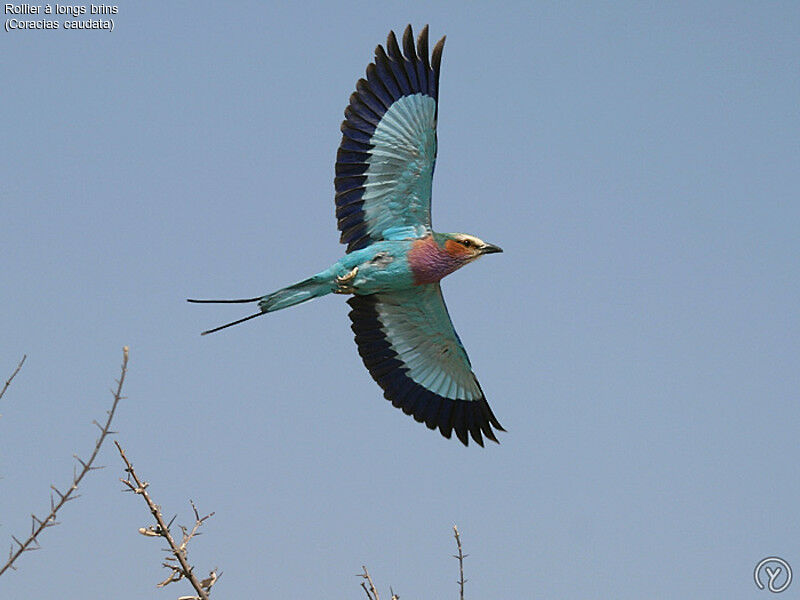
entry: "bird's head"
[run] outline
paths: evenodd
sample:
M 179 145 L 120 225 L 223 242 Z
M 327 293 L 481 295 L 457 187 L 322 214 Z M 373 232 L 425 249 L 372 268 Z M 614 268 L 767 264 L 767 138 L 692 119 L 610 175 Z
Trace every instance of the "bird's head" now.
M 464 262 L 470 262 L 486 254 L 503 252 L 501 248 L 495 245 L 485 242 L 479 238 L 471 235 L 460 233 L 444 234 L 445 238 L 443 246 L 446 251 L 452 256 L 459 259 Z

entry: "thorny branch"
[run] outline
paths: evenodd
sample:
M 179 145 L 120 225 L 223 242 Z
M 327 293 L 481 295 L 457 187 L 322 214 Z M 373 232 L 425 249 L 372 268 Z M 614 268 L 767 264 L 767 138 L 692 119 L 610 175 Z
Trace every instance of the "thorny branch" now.
M 366 580 L 361 583 L 361 586 L 364 590 L 367 596 L 368 600 L 380 600 L 378 592 L 366 567 L 362 565 L 363 572 L 356 575 L 356 576 Z M 399 596 L 395 594 L 390 587 L 391 600 L 399 600 Z M 369 587 L 366 586 L 368 582 Z
M 163 587 L 173 582 L 179 581 L 185 577 L 197 592 L 197 596 L 182 596 L 178 600 L 209 600 L 209 593 L 212 587 L 221 575 L 216 568 L 204 580 L 198 580 L 193 572 L 193 568 L 188 562 L 187 558 L 189 542 L 195 535 L 199 535 L 198 530 L 206 520 L 213 516 L 213 512 L 201 518 L 195 504 L 190 501 L 195 517 L 195 523 L 191 531 L 181 525 L 182 539 L 179 545 L 170 532 L 171 521 L 165 524 L 160 508 L 152 499 L 147 491 L 148 483 L 139 478 L 119 443 L 115 440 L 115 444 L 126 467 L 127 479 L 119 479 L 130 491 L 143 497 L 151 513 L 156 520 L 156 524 L 139 530 L 142 535 L 163 537 L 167 541 L 170 554 L 162 565 L 170 570 L 170 575 L 157 586 Z
M 464 578 L 463 561 L 469 556 L 463 553 L 460 534 L 456 525 L 454 524 L 453 529 L 457 546 L 458 554 L 452 556 L 458 560 L 459 564 L 459 578 L 457 582 L 459 586 L 460 600 L 464 600 L 464 588 L 465 584 L 468 580 Z M 367 569 L 366 566 L 362 566 L 363 572 L 355 575 L 363 579 L 361 586 L 369 600 L 380 600 L 379 594 Z M 390 587 L 391 600 L 399 600 L 399 596 L 395 594 Z
M 369 600 L 379 600 L 379 596 L 377 591 L 366 567 L 362 565 L 363 573 L 357 574 L 357 576 L 363 578 L 365 581 L 361 583 L 361 586 L 364 590 Z M 369 589 L 367 586 L 367 581 L 369 584 Z
M 39 549 L 38 537 L 44 529 L 57 525 L 56 516 L 59 510 L 69 501 L 79 497 L 75 493 L 84 476 L 90 471 L 102 467 L 94 467 L 93 464 L 107 435 L 112 432 L 110 427 L 119 402 L 123 399 L 122 390 L 127 370 L 129 350 L 126 345 L 123 349 L 123 360 L 121 368 L 121 374 L 117 382 L 116 392 L 112 390 L 113 398 L 111 409 L 107 411 L 107 418 L 105 424 L 101 426 L 97 421 L 92 422 L 100 429 L 100 435 L 96 441 L 93 452 L 86 462 L 76 455 L 72 455 L 82 467 L 79 473 L 74 467 L 72 481 L 66 492 L 62 492 L 51 484 L 51 488 L 59 498 L 57 502 L 53 494 L 50 495 L 50 512 L 43 520 L 32 514 L 31 532 L 28 538 L 23 542 L 16 537 L 11 536 L 15 543 L 11 545 L 7 562 L 0 569 L 0 575 L 10 568 L 15 569 L 14 563 L 24 552 Z M 16 370 L 3 388 L 4 393 L 24 361 L 24 356 Z
M 23 355 L 22 359 L 21 359 L 16 368 L 10 376 L 6 381 L 3 387 L 0 391 L 0 399 L 1 399 L 10 385 L 13 380 L 21 369 L 28 355 Z
M 457 544 L 458 554 L 452 556 L 457 559 L 458 559 L 460 576 L 457 582 L 459 584 L 460 592 L 460 600 L 464 600 L 464 584 L 468 581 L 464 579 L 463 561 L 468 555 L 463 554 L 459 531 L 458 530 L 456 525 L 453 526 L 455 540 Z

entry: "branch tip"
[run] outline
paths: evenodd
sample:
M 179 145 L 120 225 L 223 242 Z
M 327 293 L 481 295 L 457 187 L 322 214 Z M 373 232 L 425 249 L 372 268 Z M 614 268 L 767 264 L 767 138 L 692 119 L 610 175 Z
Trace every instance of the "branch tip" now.
M 68 502 L 80 496 L 75 493 L 84 476 L 90 471 L 105 439 L 111 431 L 110 427 L 118 405 L 122 397 L 122 389 L 127 371 L 128 355 L 128 346 L 123 347 L 123 358 L 120 374 L 111 409 L 106 412 L 108 416 L 105 425 L 101 426 L 96 420 L 92 422 L 100 429 L 101 433 L 95 444 L 92 454 L 86 462 L 74 455 L 81 463 L 82 469 L 79 474 L 74 467 L 72 481 L 67 491 L 63 493 L 57 489 L 54 484 L 50 487 L 59 497 L 59 502 L 50 493 L 50 512 L 42 521 L 33 515 L 38 525 L 34 528 L 24 543 L 11 536 L 20 546 L 15 552 L 12 544 L 8 560 L 0 569 L 0 576 L 9 568 L 16 570 L 14 563 L 24 552 L 40 548 L 38 537 L 44 529 L 57 525 L 56 517 L 60 509 Z M 0 393 L 1 398 L 13 379 L 22 367 L 27 355 L 24 355 L 17 368 L 8 380 Z
M 194 536 L 199 534 L 197 530 L 213 513 L 201 519 L 195 504 L 190 500 L 195 516 L 195 524 L 190 533 L 186 527 L 181 526 L 182 536 L 181 544 L 178 545 L 170 532 L 170 528 L 175 518 L 170 519 L 169 525 L 165 524 L 160 506 L 155 503 L 147 491 L 148 484 L 138 476 L 132 464 L 128 459 L 120 443 L 115 440 L 115 444 L 124 463 L 128 479 L 120 479 L 131 491 L 142 496 L 157 524 L 139 528 L 138 532 L 143 535 L 153 537 L 158 536 L 164 538 L 170 547 L 166 551 L 170 553 L 161 565 L 170 570 L 169 576 L 159 583 L 156 587 L 162 587 L 186 578 L 197 592 L 197 596 L 188 596 L 184 598 L 194 598 L 198 600 L 208 600 L 208 592 L 217 580 L 218 576 L 215 570 L 211 572 L 209 577 L 199 581 L 194 574 L 194 567 L 187 562 L 187 545 Z

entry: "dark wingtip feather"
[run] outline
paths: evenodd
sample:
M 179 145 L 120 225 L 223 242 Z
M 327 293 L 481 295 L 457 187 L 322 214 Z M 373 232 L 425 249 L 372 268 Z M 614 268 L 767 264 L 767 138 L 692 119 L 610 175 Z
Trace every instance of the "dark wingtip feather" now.
M 428 46 L 428 36 L 429 28 L 427 24 L 426 24 L 421 31 L 417 39 L 417 53 L 424 66 L 429 69 L 430 68 Z
M 371 91 L 381 103 L 384 110 L 387 110 L 393 103 L 395 101 L 391 93 L 381 79 L 376 64 L 370 63 L 367 67 L 366 71 L 367 79 Z
M 459 439 L 464 445 L 468 445 L 468 440 L 467 436 L 464 416 L 465 404 L 462 402 L 456 402 L 453 409 L 453 415 L 452 419 L 453 425 L 453 429 Z
M 403 38 L 403 46 L 404 54 L 407 59 L 412 62 L 416 62 L 417 58 L 414 44 L 414 40 L 412 27 L 409 23 L 404 31 Z
M 502 427 L 493 413 L 487 402 L 485 404 L 488 415 L 488 419 L 492 426 L 499 431 L 506 432 L 506 430 Z
M 469 439 L 466 428 L 462 427 L 458 428 L 454 430 L 458 438 L 465 446 L 469 446 Z
M 438 84 L 439 74 L 441 63 L 442 54 L 446 39 L 446 36 L 443 36 L 437 43 L 434 47 L 432 54 L 431 61 L 431 66 L 436 78 L 437 84 Z
M 498 439 L 497 439 L 492 430 L 490 423 L 486 420 L 481 420 L 480 427 L 482 431 L 486 438 L 496 443 L 499 443 Z M 488 406 L 488 403 L 485 404 Z
M 468 423 L 468 429 L 470 434 L 473 439 L 479 446 L 484 447 L 484 443 L 482 438 L 480 425 L 476 417 L 476 409 L 479 410 L 479 407 L 470 407 L 470 417 Z
M 387 37 L 386 47 L 388 55 L 396 60 L 402 60 L 402 55 L 400 51 L 399 46 L 396 35 L 391 29 Z
M 478 429 L 470 429 L 470 434 L 475 442 L 481 447 L 484 448 L 484 443 L 481 435 L 479 427 Z

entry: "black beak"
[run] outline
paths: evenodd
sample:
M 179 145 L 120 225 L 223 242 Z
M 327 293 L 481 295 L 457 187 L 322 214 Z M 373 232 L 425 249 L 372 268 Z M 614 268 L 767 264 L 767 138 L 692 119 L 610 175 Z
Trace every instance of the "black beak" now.
M 502 253 L 503 249 L 495 245 L 487 243 L 481 247 L 481 254 Z

